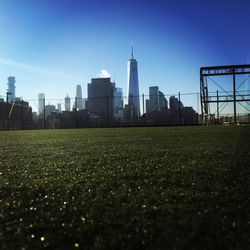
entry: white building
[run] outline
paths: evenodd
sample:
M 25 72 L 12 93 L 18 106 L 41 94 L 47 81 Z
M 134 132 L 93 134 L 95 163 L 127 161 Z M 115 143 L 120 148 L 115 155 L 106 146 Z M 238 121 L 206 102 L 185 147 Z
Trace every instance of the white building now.
M 38 115 L 41 114 L 43 114 L 45 103 L 45 94 L 43 93 L 39 93 L 38 96 Z
M 77 106 L 78 111 L 79 110 L 83 109 L 83 105 L 82 92 L 81 85 L 77 85 L 76 88 L 76 92 L 77 104 L 76 102 Z
M 68 97 L 68 93 L 67 96 L 65 98 L 65 111 L 70 111 L 71 109 L 71 100 L 69 96 Z
M 62 112 L 61 103 L 58 103 L 57 106 L 58 113 L 61 113 Z

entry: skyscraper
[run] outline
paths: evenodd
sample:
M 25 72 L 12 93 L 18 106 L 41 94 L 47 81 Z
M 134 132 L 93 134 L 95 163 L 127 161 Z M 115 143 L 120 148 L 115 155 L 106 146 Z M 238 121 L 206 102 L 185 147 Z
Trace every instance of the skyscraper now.
M 159 91 L 159 107 L 160 111 L 163 111 L 168 109 L 168 103 L 163 92 Z
M 91 114 L 95 114 L 108 123 L 112 122 L 114 114 L 114 94 L 115 84 L 111 82 L 111 78 L 95 78 L 91 79 L 91 83 L 88 84 L 88 104 L 87 108 L 88 108 Z
M 9 93 L 9 97 L 8 98 L 9 102 L 14 102 L 15 100 L 15 87 L 16 89 L 15 84 L 16 80 L 15 82 L 15 77 L 11 76 L 12 77 L 8 77 L 8 84 L 7 82 L 8 87 L 7 92 Z
M 77 106 L 78 111 L 79 110 L 83 109 L 83 106 L 82 93 L 81 85 L 77 85 L 76 88 L 76 92 L 77 104 L 76 102 Z
M 151 86 L 153 87 L 149 87 L 149 98 L 150 99 L 146 100 L 146 113 L 148 113 L 148 114 L 152 112 L 159 111 L 164 111 L 168 109 L 168 103 L 166 99 L 164 94 L 160 91 L 158 86 Z
M 178 111 L 179 109 L 183 109 L 183 105 L 181 101 L 177 100 L 179 99 L 174 96 L 171 96 L 169 100 L 170 106 L 170 110 L 174 111 Z
M 128 62 L 128 106 L 130 113 L 130 115 L 131 119 L 135 120 L 139 118 L 140 114 L 139 92 L 138 75 L 137 61 L 133 57 L 133 46 L 131 49 L 131 58 Z
M 68 93 L 67 96 L 65 98 L 65 111 L 70 111 L 71 107 L 71 101 L 69 95 L 68 97 Z
M 115 88 L 114 93 L 114 106 L 115 112 L 116 112 L 123 109 L 123 97 L 122 88 Z
M 61 107 L 61 103 L 58 103 L 57 106 L 58 113 L 61 113 L 62 111 Z
M 157 86 L 151 86 L 153 87 L 149 87 L 149 106 L 150 110 L 148 111 L 159 111 L 159 87 Z
M 43 93 L 39 93 L 38 96 L 38 115 L 41 114 L 43 114 L 44 108 L 45 102 L 44 104 L 45 98 L 45 94 Z

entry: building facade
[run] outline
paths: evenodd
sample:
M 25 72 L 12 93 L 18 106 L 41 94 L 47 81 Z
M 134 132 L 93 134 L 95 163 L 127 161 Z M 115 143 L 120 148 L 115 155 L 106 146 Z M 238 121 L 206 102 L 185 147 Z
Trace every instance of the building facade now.
M 165 97 L 164 93 L 160 91 L 159 92 L 159 110 L 162 111 L 167 110 L 168 108 L 168 102 L 166 98 Z
M 112 123 L 114 115 L 114 96 L 115 84 L 111 82 L 111 78 L 92 78 L 90 83 L 88 85 L 88 95 L 87 108 L 90 112 L 90 116 L 97 118 L 95 119 L 100 119 L 100 121 L 108 124 Z
M 61 113 L 62 112 L 62 108 L 61 103 L 58 103 L 57 105 L 57 109 L 58 113 Z
M 71 100 L 69 96 L 68 97 L 68 93 L 67 96 L 65 98 L 65 111 L 68 111 L 68 113 L 71 109 Z
M 43 93 L 39 93 L 38 96 L 38 115 L 39 115 L 43 114 L 44 110 L 45 102 L 45 94 Z
M 146 113 L 148 114 L 152 112 L 160 111 L 164 111 L 168 109 L 168 103 L 163 92 L 160 91 L 158 86 L 151 86 L 153 87 L 149 87 L 149 99 L 146 100 Z
M 159 87 L 157 86 L 151 86 L 153 87 L 149 87 L 149 105 L 148 103 L 149 108 L 149 112 L 155 111 L 159 111 Z
M 178 98 L 174 97 L 176 96 L 171 96 L 169 100 L 170 106 L 170 110 L 173 111 L 179 111 L 180 108 L 183 107 L 182 103 L 179 102 Z
M 15 92 L 15 87 L 16 89 L 15 84 L 15 77 L 11 76 L 9 78 L 8 76 L 8 81 L 7 83 L 8 87 L 7 91 L 8 97 L 8 102 L 15 102 L 15 97 L 16 99 Z
M 82 94 L 82 90 L 81 85 L 77 85 L 76 88 L 76 104 L 77 110 L 79 110 L 83 109 L 83 103 Z
M 9 130 L 22 129 L 31 129 L 33 128 L 32 109 L 29 105 L 29 103 L 24 101 L 12 103 L 13 104 L 2 101 L 0 103 L 0 130 L 6 130 L 11 129 Z

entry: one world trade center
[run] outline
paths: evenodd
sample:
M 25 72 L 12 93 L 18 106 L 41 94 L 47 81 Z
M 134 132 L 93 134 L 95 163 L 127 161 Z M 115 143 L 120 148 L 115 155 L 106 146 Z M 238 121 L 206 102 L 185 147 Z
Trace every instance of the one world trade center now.
M 133 46 L 131 49 L 131 58 L 128 62 L 128 105 L 131 119 L 135 120 L 139 120 L 138 119 L 140 115 L 140 111 L 139 92 L 138 75 L 137 60 L 133 58 Z

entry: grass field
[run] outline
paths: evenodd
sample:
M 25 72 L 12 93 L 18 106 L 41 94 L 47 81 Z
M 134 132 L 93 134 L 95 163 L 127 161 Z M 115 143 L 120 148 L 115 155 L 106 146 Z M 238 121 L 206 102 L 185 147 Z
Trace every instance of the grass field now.
M 20 131 L 0 132 L 0 249 L 38 249 L 46 247 L 52 249 L 214 249 L 250 249 L 250 126 L 230 126 L 228 127 L 176 127 L 144 128 L 90 129 L 33 131 Z

